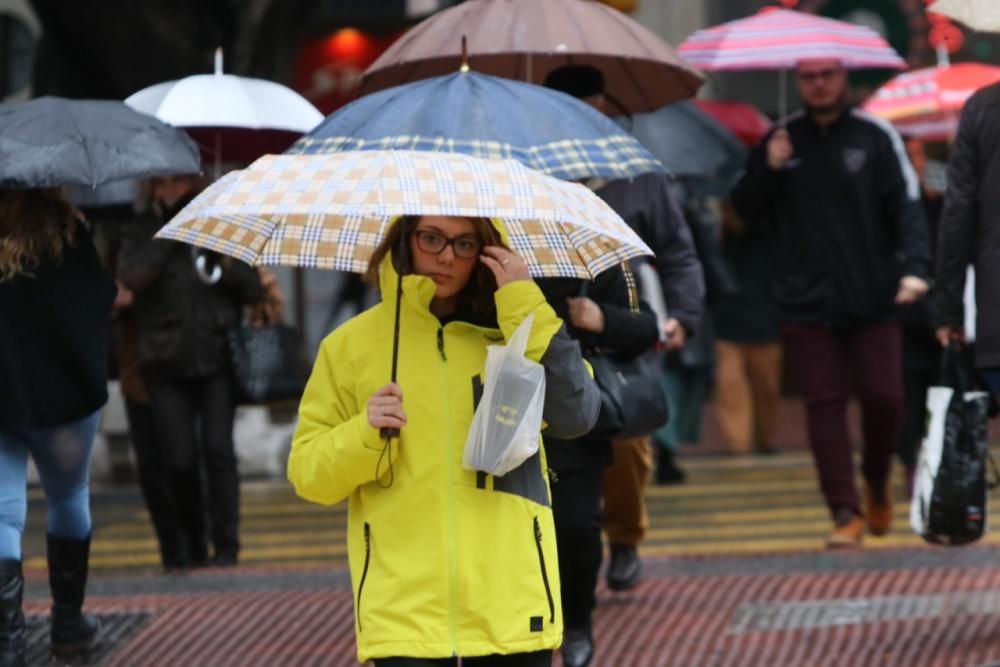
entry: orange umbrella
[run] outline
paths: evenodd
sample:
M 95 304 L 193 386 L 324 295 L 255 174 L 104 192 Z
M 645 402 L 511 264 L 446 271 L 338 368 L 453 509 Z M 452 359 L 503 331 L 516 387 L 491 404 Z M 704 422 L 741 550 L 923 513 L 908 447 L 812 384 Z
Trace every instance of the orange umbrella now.
M 677 55 L 672 47 L 650 30 L 616 10 L 596 2 L 577 0 L 469 0 L 430 17 L 405 34 L 365 71 L 360 90 L 362 95 L 416 80 L 453 73 L 463 64 L 462 37 L 467 38 L 469 67 L 476 72 L 540 84 L 552 70 L 564 65 L 589 65 L 603 72 L 606 92 L 629 113 L 649 112 L 673 101 L 694 96 L 704 78 Z
M 944 140 L 953 136 L 957 128 L 959 114 L 967 99 L 979 89 L 1000 81 L 1000 67 L 985 65 L 977 63 L 961 63 L 911 71 L 897 76 L 876 91 L 862 107 L 867 111 L 892 122 L 905 134 L 928 140 Z

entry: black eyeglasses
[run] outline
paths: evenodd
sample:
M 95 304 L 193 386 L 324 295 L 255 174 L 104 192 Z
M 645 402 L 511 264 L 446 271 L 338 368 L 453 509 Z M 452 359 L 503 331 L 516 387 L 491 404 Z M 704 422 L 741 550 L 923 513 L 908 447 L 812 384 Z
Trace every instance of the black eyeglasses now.
M 843 70 L 837 69 L 825 69 L 811 72 L 802 72 L 798 73 L 798 79 L 809 84 L 820 80 L 827 81 L 832 79 Z
M 415 236 L 417 245 L 421 250 L 430 254 L 440 254 L 446 247 L 451 246 L 456 257 L 467 259 L 476 258 L 480 253 L 483 246 L 479 239 L 473 235 L 465 235 L 454 238 L 449 238 L 437 232 L 428 230 L 415 230 Z

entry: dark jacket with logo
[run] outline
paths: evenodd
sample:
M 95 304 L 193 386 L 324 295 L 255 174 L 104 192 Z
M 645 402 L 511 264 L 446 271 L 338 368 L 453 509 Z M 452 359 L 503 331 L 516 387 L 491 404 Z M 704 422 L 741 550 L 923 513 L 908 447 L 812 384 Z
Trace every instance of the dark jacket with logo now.
M 839 327 L 865 326 L 888 320 L 894 316 L 894 298 L 902 275 L 927 277 L 931 266 L 927 227 L 919 201 L 919 184 L 898 134 L 888 124 L 857 110 L 848 110 L 830 126 L 820 127 L 806 113 L 793 114 L 786 123 L 795 154 L 783 170 L 772 170 L 766 163 L 766 138 L 750 156 L 745 174 L 733 192 L 732 199 L 740 215 L 750 224 L 767 224 L 772 234 L 774 291 L 783 321 Z
M 1000 367 L 1000 303 L 997 296 L 1000 291 L 1000 85 L 993 85 L 978 92 L 970 98 L 963 110 L 956 140 L 951 150 L 945 206 L 938 235 L 937 294 L 938 320 L 941 325 L 961 325 L 963 321 L 963 298 L 966 268 L 971 263 L 975 266 L 977 315 L 976 332 L 976 366 L 992 368 Z
M 193 246 L 173 241 L 152 238 L 168 217 L 169 213 L 160 218 L 152 214 L 124 227 L 118 269 L 119 280 L 136 294 L 134 309 L 139 321 L 138 357 L 141 368 L 185 378 L 204 378 L 228 370 L 229 359 L 227 343 L 227 334 L 241 323 L 243 305 L 259 301 L 261 294 L 260 278 L 254 268 L 234 260 L 225 267 L 218 283 L 209 286 L 197 275 L 193 259 Z

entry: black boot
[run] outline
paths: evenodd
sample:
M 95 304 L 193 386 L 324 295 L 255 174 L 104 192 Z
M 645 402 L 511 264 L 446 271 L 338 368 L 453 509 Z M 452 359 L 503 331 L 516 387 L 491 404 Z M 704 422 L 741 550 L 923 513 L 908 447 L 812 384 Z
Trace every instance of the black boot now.
M 47 550 L 50 587 L 53 600 L 51 623 L 51 634 L 52 652 L 58 659 L 69 660 L 87 653 L 98 631 L 99 624 L 96 618 L 82 613 L 88 569 L 90 538 L 75 540 L 47 535 Z
M 0 667 L 23 667 L 25 663 L 25 623 L 22 609 L 23 583 L 21 560 L 5 559 L 0 561 Z

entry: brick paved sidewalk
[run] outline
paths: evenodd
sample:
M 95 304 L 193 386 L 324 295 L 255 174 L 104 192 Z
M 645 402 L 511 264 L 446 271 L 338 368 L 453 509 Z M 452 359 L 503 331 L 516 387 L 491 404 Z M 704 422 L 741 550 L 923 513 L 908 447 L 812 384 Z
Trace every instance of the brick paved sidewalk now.
M 765 556 L 658 559 L 647 563 L 647 579 L 633 592 L 618 595 L 601 588 L 595 625 L 597 648 L 595 667 L 758 667 L 896 666 L 905 667 L 976 667 L 1000 661 L 1000 548 L 982 546 L 955 550 L 937 549 L 888 550 L 851 553 L 781 554 Z M 344 571 L 247 569 L 209 570 L 184 576 L 139 576 L 102 578 L 93 583 L 87 607 L 104 619 L 103 644 L 90 663 L 112 666 L 355 666 L 351 595 Z M 44 579 L 31 577 L 26 609 L 32 619 L 31 664 L 44 664 L 47 596 Z

